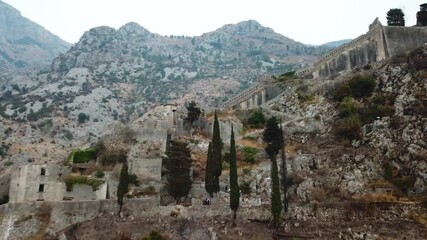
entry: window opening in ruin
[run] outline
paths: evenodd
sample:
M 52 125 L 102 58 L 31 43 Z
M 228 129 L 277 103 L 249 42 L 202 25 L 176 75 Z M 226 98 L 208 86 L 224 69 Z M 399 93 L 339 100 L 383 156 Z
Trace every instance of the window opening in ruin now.
M 40 184 L 39 187 L 39 192 L 44 192 L 44 184 Z
M 44 176 L 46 175 L 46 169 L 45 168 L 41 168 L 41 175 Z

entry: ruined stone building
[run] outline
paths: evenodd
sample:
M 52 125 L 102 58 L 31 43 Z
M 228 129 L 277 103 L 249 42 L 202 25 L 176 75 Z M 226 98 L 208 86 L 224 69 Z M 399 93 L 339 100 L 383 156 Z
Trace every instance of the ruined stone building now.
M 64 181 L 65 177 L 70 176 L 72 167 L 52 164 L 45 164 L 43 165 L 26 165 L 18 168 L 11 174 L 10 178 L 9 201 L 12 202 L 40 201 L 72 201 L 97 200 L 106 199 L 107 195 L 107 182 L 103 183 L 95 191 L 92 186 L 81 184 L 74 184 L 71 191 L 67 191 L 66 185 Z

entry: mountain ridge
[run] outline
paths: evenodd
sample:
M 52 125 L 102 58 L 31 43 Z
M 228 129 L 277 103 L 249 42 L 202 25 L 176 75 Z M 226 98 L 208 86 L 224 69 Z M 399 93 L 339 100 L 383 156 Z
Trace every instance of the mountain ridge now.
M 0 70 L 7 71 L 32 67 L 48 66 L 54 57 L 60 52 L 65 52 L 71 45 L 54 34 L 50 32 L 40 25 L 21 15 L 19 11 L 6 3 L 0 0 Z

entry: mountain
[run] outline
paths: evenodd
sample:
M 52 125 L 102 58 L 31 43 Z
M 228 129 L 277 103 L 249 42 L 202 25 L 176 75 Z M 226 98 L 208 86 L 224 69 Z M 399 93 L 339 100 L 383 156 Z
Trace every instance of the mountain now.
M 215 107 L 232 95 L 254 83 L 259 75 L 276 75 L 307 66 L 317 60 L 329 48 L 307 46 L 276 33 L 272 29 L 264 27 L 255 21 L 251 20 L 235 24 L 230 24 L 196 37 L 172 36 L 167 37 L 151 32 L 139 25 L 131 22 L 117 29 L 105 26 L 97 27 L 85 32 L 78 42 L 66 52 L 58 55 L 52 62 L 50 70 L 33 71 L 29 74 L 13 74 L 0 80 L 0 135 L 4 140 L 7 158 L 22 164 L 31 158 L 49 162 L 63 159 L 67 153 L 67 149 L 93 142 L 112 130 L 115 125 L 131 123 L 156 106 L 167 103 L 172 103 L 180 105 L 193 100 L 203 107 Z M 81 123 L 79 116 L 86 116 Z
M 325 43 L 321 45 L 320 46 L 332 48 L 336 48 L 353 40 L 351 39 L 345 39 L 341 40 L 335 41 Z
M 52 60 L 58 53 L 67 51 L 70 46 L 70 44 L 64 41 L 57 36 L 51 33 L 41 26 L 22 16 L 19 11 L 4 2 L 0 1 L 0 71 L 19 69 L 34 66 L 41 66 L 50 64 Z
M 230 77 L 243 84 L 242 89 L 251 83 L 260 75 L 267 75 L 278 74 L 306 66 L 314 61 L 329 48 L 307 46 L 276 33 L 271 29 L 262 26 L 255 21 L 251 20 L 240 23 L 226 25 L 214 31 L 195 37 L 173 36 L 167 37 L 152 33 L 135 23 L 128 23 L 117 30 L 105 26 L 92 29 L 84 33 L 79 42 L 74 45 L 69 51 L 54 60 L 52 72 L 49 76 L 53 79 L 59 80 L 68 72 L 74 68 L 89 68 L 98 82 L 108 83 L 118 82 L 125 83 L 133 83 L 144 89 L 145 96 L 151 101 L 165 103 L 184 93 L 195 80 L 207 79 L 218 77 Z

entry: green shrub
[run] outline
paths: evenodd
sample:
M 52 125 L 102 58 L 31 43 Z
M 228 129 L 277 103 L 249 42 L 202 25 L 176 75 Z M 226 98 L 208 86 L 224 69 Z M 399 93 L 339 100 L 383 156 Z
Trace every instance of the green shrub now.
M 261 109 L 254 109 L 256 110 L 252 110 L 236 111 L 235 113 L 236 117 L 242 122 L 244 127 L 247 128 L 262 128 L 265 122 L 265 117 Z
M 251 193 L 252 189 L 251 190 L 250 183 L 248 182 L 242 182 L 244 183 L 240 184 L 239 188 L 243 194 L 247 194 Z
M 265 122 L 265 117 L 261 109 L 255 109 L 257 110 L 253 111 L 247 121 L 250 126 L 256 128 L 262 128 Z
M 355 98 L 361 98 L 371 96 L 374 90 L 376 85 L 375 81 L 372 77 L 364 76 L 357 75 L 351 79 L 349 83 L 349 87 L 351 92 L 351 96 Z
M 37 126 L 41 131 L 45 133 L 49 131 L 53 126 L 53 122 L 52 119 L 46 119 L 44 120 L 37 125 Z
M 74 183 L 75 184 L 85 184 L 87 181 L 88 180 L 86 176 L 69 176 L 65 178 L 64 181 L 66 185 L 66 190 L 68 191 L 72 191 Z
M 394 114 L 394 109 L 392 106 L 388 105 L 370 104 L 369 106 L 362 109 L 360 109 L 359 114 L 361 120 L 363 124 L 365 124 L 372 123 L 375 119 L 387 116 L 393 116 Z
M 78 122 L 80 123 L 84 123 L 90 119 L 90 116 L 84 113 L 79 113 L 78 116 Z
M 295 75 L 295 71 L 290 71 L 292 72 L 287 72 L 283 74 L 282 74 L 276 79 L 280 82 L 282 82 L 288 80 L 296 79 L 298 77 Z
M 91 186 L 94 191 L 98 190 L 99 186 L 103 184 L 104 182 L 103 180 L 95 179 L 88 179 L 88 177 L 86 176 L 69 176 L 65 178 L 64 181 L 66 185 L 66 191 L 72 191 L 75 184 L 82 184 Z
M 130 184 L 139 185 L 139 183 L 138 178 L 136 174 L 129 174 L 128 177 L 128 183 Z
M 64 138 L 68 140 L 72 140 L 73 138 L 73 136 L 70 130 L 66 129 L 63 129 L 62 132 Z
M 21 113 L 26 112 L 27 108 L 25 105 L 20 107 L 19 106 L 18 112 Z
M 8 155 L 9 147 L 10 149 L 9 145 L 7 145 L 3 143 L 3 144 L 0 145 L 0 157 L 4 157 Z
M 73 162 L 76 163 L 86 163 L 92 160 L 96 160 L 97 156 L 97 152 L 95 148 L 87 148 L 89 149 L 81 150 L 76 150 L 74 151 Z
M 144 237 L 144 238 L 141 239 L 143 240 L 165 240 L 165 238 L 158 232 L 154 230 L 152 230 L 149 235 Z
M 9 166 L 13 165 L 13 162 L 9 161 L 6 161 L 4 164 L 4 166 Z
M 344 100 L 340 103 L 338 111 L 339 111 L 339 116 L 342 118 L 349 117 L 357 114 L 359 108 L 353 98 L 346 97 L 348 98 L 344 98 Z
M 343 139 L 353 140 L 354 139 L 361 139 L 361 124 L 360 119 L 356 116 L 352 116 L 347 118 L 341 119 L 338 120 L 335 126 L 335 135 Z
M 105 174 L 103 171 L 97 170 L 94 175 L 96 178 L 102 178 L 106 175 Z
M 103 180 L 97 179 L 88 179 L 87 183 L 86 181 L 86 185 L 87 185 L 91 186 L 94 191 L 98 190 L 100 185 L 101 185 L 105 182 Z
M 365 97 L 371 96 L 376 86 L 375 79 L 370 76 L 366 76 L 356 75 L 350 81 L 341 83 L 336 86 L 329 92 L 332 97 L 335 101 L 342 101 L 346 97 L 351 97 L 359 99 Z
M 243 160 L 247 163 L 253 164 L 254 162 L 255 164 L 255 156 L 258 152 L 258 149 L 252 147 L 246 146 L 245 145 L 242 149 L 242 150 L 244 156 Z
M 308 85 L 300 85 L 296 90 L 297 96 L 298 94 L 298 99 L 303 102 L 308 101 L 310 101 L 314 99 L 314 94 L 310 92 L 309 91 Z

